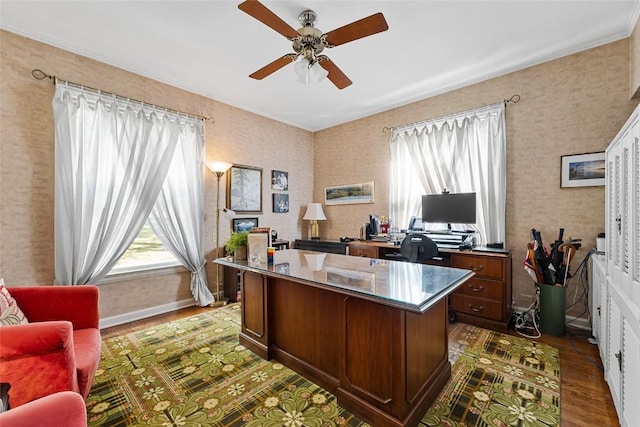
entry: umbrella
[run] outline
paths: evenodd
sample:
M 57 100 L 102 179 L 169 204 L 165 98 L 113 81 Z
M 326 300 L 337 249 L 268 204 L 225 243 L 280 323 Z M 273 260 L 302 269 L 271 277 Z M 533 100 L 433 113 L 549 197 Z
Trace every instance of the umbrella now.
M 563 253 L 563 262 L 560 270 L 564 269 L 564 279 L 562 285 L 566 287 L 567 285 L 567 279 L 571 277 L 569 274 L 569 268 L 571 261 L 577 250 L 576 246 L 570 243 L 564 243 L 559 246 L 558 250 Z
M 543 279 L 542 283 L 553 285 L 555 281 L 554 273 L 549 269 L 549 258 L 545 249 L 543 245 L 542 240 L 541 233 L 532 229 L 534 233 L 535 237 L 535 259 L 537 266 L 537 270 L 540 271 L 540 274 Z

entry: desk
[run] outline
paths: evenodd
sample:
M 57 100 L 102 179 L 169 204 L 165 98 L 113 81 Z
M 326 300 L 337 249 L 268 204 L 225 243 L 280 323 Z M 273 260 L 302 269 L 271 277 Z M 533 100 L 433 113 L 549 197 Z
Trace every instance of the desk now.
M 439 259 L 425 261 L 429 264 L 469 269 L 477 273 L 474 277 L 453 293 L 450 297 L 450 309 L 454 311 L 459 321 L 507 333 L 511 315 L 512 297 L 512 259 L 510 251 L 504 250 L 483 248 L 479 250 L 439 249 Z M 372 258 L 386 259 L 387 255 L 399 254 L 401 247 L 387 242 L 364 241 L 354 241 L 348 243 L 350 255 Z
M 474 274 L 467 270 L 290 249 L 275 252 L 273 265 L 261 264 L 251 265 L 246 261 L 230 261 L 222 257 L 214 262 L 242 271 L 242 326 L 239 338 L 241 344 L 265 359 L 275 359 L 334 394 L 339 404 L 375 426 L 416 426 L 449 377 L 446 297 Z

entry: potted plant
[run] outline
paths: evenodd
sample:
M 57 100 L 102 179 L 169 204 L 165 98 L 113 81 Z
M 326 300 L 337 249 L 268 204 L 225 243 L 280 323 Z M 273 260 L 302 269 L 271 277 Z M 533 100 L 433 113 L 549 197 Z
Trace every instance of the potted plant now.
M 249 230 L 245 231 L 237 232 L 232 232 L 229 238 L 225 243 L 225 247 L 228 254 L 233 254 L 236 260 L 247 260 L 247 246 Z

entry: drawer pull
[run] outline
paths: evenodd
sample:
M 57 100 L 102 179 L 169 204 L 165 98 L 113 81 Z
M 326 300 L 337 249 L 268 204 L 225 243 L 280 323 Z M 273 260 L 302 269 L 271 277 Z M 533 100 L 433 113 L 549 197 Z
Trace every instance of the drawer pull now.
M 481 265 L 475 268 L 473 264 L 469 264 L 469 269 L 475 272 L 478 272 L 484 269 L 484 265 Z
M 476 312 L 482 312 L 484 310 L 484 306 L 476 307 L 475 307 L 471 304 L 468 305 L 471 310 L 471 311 Z
M 471 284 L 468 285 L 468 286 L 471 291 L 476 292 L 481 292 L 485 289 L 484 288 L 482 285 L 478 287 L 475 287 Z

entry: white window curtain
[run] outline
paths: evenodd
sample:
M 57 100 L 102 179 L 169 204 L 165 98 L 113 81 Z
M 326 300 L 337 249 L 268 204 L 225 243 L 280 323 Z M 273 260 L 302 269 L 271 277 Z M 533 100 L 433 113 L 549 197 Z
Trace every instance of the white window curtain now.
M 390 187 L 390 216 L 396 226 L 403 228 L 412 216 L 421 217 L 421 195 L 439 193 L 447 189 L 450 193 L 477 192 L 477 223 L 473 227 L 477 232 L 477 243 L 505 242 L 506 178 L 506 133 L 504 115 L 504 104 L 500 103 L 416 124 L 393 129 L 390 143 L 391 172 Z M 451 225 L 455 229 L 468 228 L 463 225 Z
M 189 126 L 185 125 L 185 120 L 163 112 L 124 101 L 119 98 L 90 92 L 62 83 L 57 83 L 53 103 L 55 130 L 55 278 L 56 284 L 75 285 L 99 282 L 113 267 L 138 234 L 154 207 L 173 163 L 174 153 Z M 201 263 L 195 263 L 199 283 L 206 285 L 202 268 L 204 257 L 201 249 Z M 202 131 L 194 131 L 193 144 L 204 144 Z M 191 169 L 204 170 L 200 164 L 191 164 Z M 206 293 L 200 290 L 197 295 L 204 297 Z M 198 203 L 202 204 L 202 192 Z
M 214 299 L 207 285 L 204 250 L 204 184 L 203 169 L 200 165 L 204 164 L 204 127 L 202 121 L 197 121 L 192 124 L 183 126 L 179 135 L 177 147 L 165 182 L 149 218 L 149 222 L 166 249 L 178 259 L 180 263 L 191 271 L 191 290 L 195 300 L 202 306 L 212 303 Z

